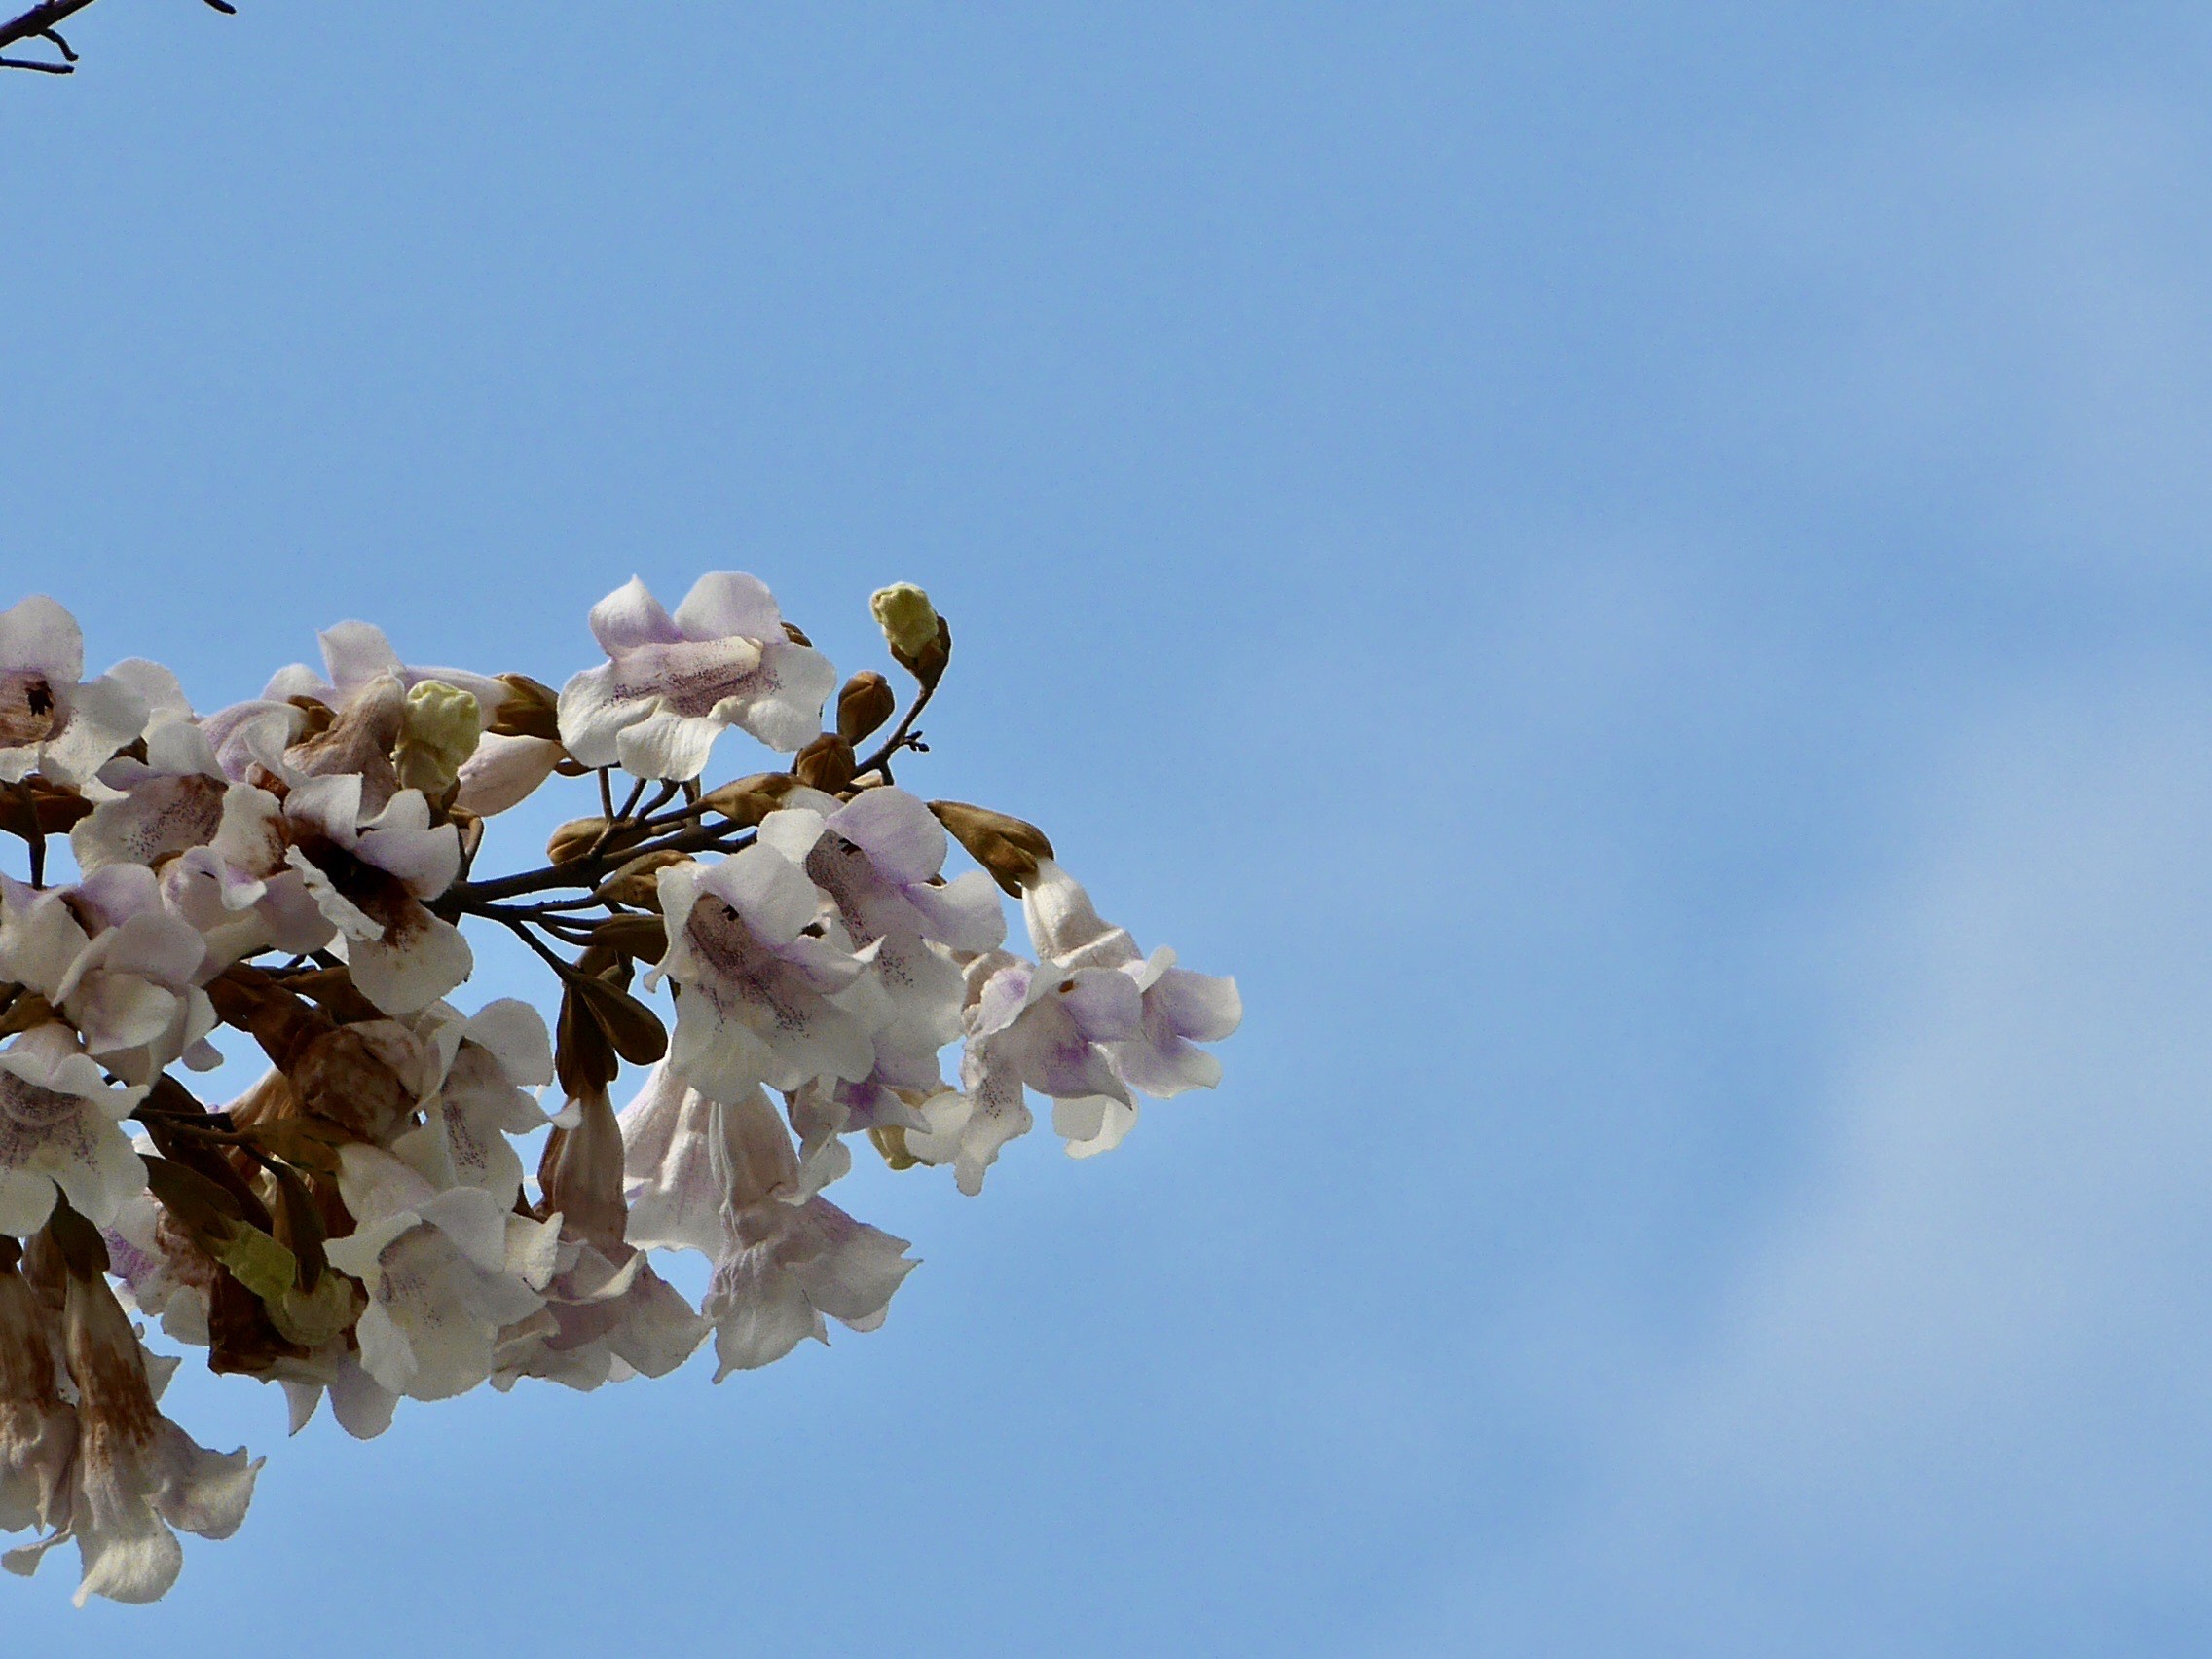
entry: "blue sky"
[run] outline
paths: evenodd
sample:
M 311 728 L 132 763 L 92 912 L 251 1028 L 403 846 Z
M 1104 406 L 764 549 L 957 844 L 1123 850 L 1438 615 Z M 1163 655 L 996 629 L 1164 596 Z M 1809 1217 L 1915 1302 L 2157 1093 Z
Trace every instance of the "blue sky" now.
M 213 1654 L 315 1630 L 328 1655 L 506 1647 L 931 1654 L 2186 1654 L 2212 1636 L 2212 1424 L 2203 1286 L 2212 1264 L 2212 635 L 2210 22 L 2185 6 L 804 7 L 474 8 L 205 8 L 109 0 L 79 21 L 80 76 L 0 81 L 9 203 L 0 230 L 0 585 L 70 604 L 96 659 L 158 655 L 206 708 L 247 693 L 342 616 L 381 622 L 410 658 L 560 678 L 594 659 L 583 611 L 635 571 L 671 598 L 708 568 L 756 571 L 843 667 L 872 661 L 865 594 L 891 578 L 927 584 L 961 642 L 920 786 L 1039 820 L 1112 916 L 1245 991 L 1223 1089 L 1152 1108 L 1126 1147 L 1080 1165 L 1033 1135 L 971 1202 L 939 1178 L 862 1168 L 839 1197 L 923 1256 L 885 1328 L 750 1376 L 412 1406 L 371 1446 L 319 1421 L 287 1444 L 279 1402 L 249 1382 L 186 1375 L 170 1400 L 203 1441 L 270 1453 L 244 1532 L 202 1546 L 160 1610 L 68 1609 L 66 1563 L 5 1592 L 10 1646 Z M 488 949 L 485 996 L 528 982 Z

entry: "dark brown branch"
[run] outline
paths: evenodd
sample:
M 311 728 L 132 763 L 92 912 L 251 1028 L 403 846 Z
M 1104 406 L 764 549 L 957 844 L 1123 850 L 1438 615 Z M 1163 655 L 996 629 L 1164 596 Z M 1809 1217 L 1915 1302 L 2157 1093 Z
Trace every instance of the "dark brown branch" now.
M 46 0 L 0 25 L 0 50 L 32 39 L 45 39 L 60 50 L 62 62 L 30 59 L 0 57 L 0 66 L 50 74 L 72 74 L 79 56 L 57 31 L 59 24 L 92 4 L 93 0 Z M 236 15 L 236 7 L 227 0 L 204 0 L 210 8 L 227 15 Z
M 91 4 L 93 0 L 46 0 L 13 19 L 0 24 L 0 49 L 27 40 L 47 36 L 60 23 Z

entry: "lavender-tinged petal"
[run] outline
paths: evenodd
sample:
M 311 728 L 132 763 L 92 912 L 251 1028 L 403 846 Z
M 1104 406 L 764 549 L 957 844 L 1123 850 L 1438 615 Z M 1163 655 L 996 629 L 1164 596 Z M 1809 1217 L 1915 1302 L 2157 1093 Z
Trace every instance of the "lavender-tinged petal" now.
M 0 614 L 0 669 L 18 669 L 40 675 L 58 683 L 73 684 L 82 679 L 84 664 L 83 634 L 71 613 L 48 596 L 34 594 Z
M 611 658 L 645 645 L 673 643 L 684 637 L 683 631 L 637 576 L 603 599 L 591 608 L 588 621 L 595 638 Z
M 766 746 L 780 753 L 793 753 L 822 732 L 821 711 L 837 684 L 836 671 L 829 659 L 818 651 L 773 637 L 762 644 L 760 666 L 729 718 Z
M 657 706 L 654 695 L 633 692 L 624 686 L 612 663 L 574 674 L 561 691 L 558 704 L 559 730 L 564 747 L 580 764 L 591 767 L 610 767 L 619 763 L 618 740 L 621 730 L 648 717 Z
M 403 664 L 384 632 L 370 623 L 353 620 L 340 622 L 317 636 L 330 683 L 342 696 L 382 674 L 403 674 Z
M 705 768 L 715 742 L 724 728 L 722 722 L 707 716 L 685 716 L 663 707 L 618 732 L 615 754 L 622 768 L 637 777 L 682 782 L 697 779 Z
M 869 789 L 830 816 L 828 827 L 862 849 L 886 880 L 901 885 L 924 882 L 941 869 L 950 844 L 941 825 L 920 798 L 899 788 Z
M 769 589 L 756 577 L 743 572 L 719 571 L 701 575 L 677 609 L 674 620 L 685 636 L 698 641 L 736 636 L 761 641 L 784 638 L 780 610 Z
M 972 870 L 940 887 L 921 882 L 903 888 L 903 896 L 926 922 L 928 937 L 957 951 L 989 951 L 1004 943 L 1007 933 L 1007 919 L 998 889 L 988 873 Z

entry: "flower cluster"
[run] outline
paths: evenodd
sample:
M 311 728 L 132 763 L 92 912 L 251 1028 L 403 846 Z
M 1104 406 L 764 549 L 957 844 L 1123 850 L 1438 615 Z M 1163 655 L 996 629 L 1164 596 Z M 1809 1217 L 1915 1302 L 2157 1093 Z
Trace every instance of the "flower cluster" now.
M 906 1241 L 858 1220 L 827 1196 L 864 1139 L 895 1169 L 943 1165 L 970 1195 L 1044 1096 L 1071 1154 L 1104 1152 L 1130 1132 L 1140 1093 L 1164 1097 L 1219 1079 L 1206 1044 L 1237 1026 L 1238 993 L 1104 921 L 1036 827 L 989 809 L 911 794 L 893 780 L 950 661 L 951 633 L 920 589 L 901 584 L 873 597 L 890 655 L 915 687 L 905 709 L 882 673 L 844 681 L 753 576 L 712 573 L 672 613 L 635 579 L 590 612 L 606 659 L 554 689 L 525 676 L 406 665 L 375 627 L 349 621 L 322 635 L 323 668 L 287 667 L 255 699 L 198 715 L 168 670 L 135 659 L 87 681 L 81 630 L 61 606 L 36 596 L 0 614 L 0 830 L 24 844 L 28 880 L 0 875 L 0 1528 L 36 1534 L 0 1561 L 26 1575 L 63 1539 L 82 1557 L 80 1599 L 155 1600 L 179 1572 L 178 1529 L 220 1538 L 241 1524 L 260 1463 L 201 1448 L 159 1406 L 176 1361 L 145 1346 L 150 1324 L 224 1371 L 280 1384 L 296 1432 L 322 1404 L 356 1437 L 381 1433 L 401 1399 L 433 1400 L 537 1377 L 575 1388 L 670 1373 L 711 1342 L 717 1376 L 768 1364 L 838 1324 L 874 1329 L 913 1264 Z M 556 830 L 541 866 L 494 876 L 478 867 L 488 823 L 556 776 L 596 782 L 597 809 Z M 529 944 L 559 987 L 552 1026 L 527 1002 L 452 1003 L 475 964 L 462 923 L 498 928 Z M 218 1067 L 223 1026 L 265 1055 L 267 1071 L 220 1108 L 195 1096 L 189 1074 Z M 702 777 L 719 737 L 734 726 L 789 761 L 711 788 Z M 653 1251 L 699 1251 L 712 1272 L 697 1307 L 654 1269 Z M 1004 896 L 1019 901 L 1031 955 L 1011 951 Z M 516 1140 L 542 1137 L 534 1176 Z M 977 867 L 947 869 L 955 842 Z

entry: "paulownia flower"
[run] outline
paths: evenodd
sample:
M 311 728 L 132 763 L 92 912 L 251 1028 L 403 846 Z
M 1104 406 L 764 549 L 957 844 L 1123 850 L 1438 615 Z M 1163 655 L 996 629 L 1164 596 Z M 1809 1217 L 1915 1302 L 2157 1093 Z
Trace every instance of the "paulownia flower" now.
M 944 884 L 939 876 L 949 845 L 943 827 L 921 800 L 902 790 L 879 787 L 845 804 L 809 791 L 793 792 L 786 808 L 769 815 L 759 827 L 759 841 L 793 862 L 830 898 L 851 946 L 872 950 L 873 978 L 887 996 L 889 1018 L 872 1032 L 876 1080 L 888 1086 L 932 1093 L 941 1087 L 937 1052 L 961 1034 L 962 975 L 950 952 L 991 950 L 1005 938 L 1005 916 L 990 877 L 977 870 Z
M 434 682 L 468 692 L 479 704 L 481 722 L 489 725 L 509 690 L 496 679 L 454 668 L 411 666 L 403 663 L 382 630 L 362 621 L 344 621 L 317 635 L 327 678 L 299 663 L 278 671 L 264 690 L 263 699 L 279 703 L 296 696 L 311 697 L 336 709 L 351 701 L 365 687 L 386 676 L 395 679 L 404 692 L 424 682 Z
M 203 1071 L 220 1063 L 220 1055 L 204 1039 L 218 1021 L 202 984 L 211 972 L 199 931 L 164 907 L 159 879 L 143 865 L 120 864 L 103 866 L 68 892 L 67 913 L 90 920 L 94 929 L 47 994 L 76 1027 L 88 1051 L 114 1073 L 131 1083 L 149 1084 L 175 1058 Z
M 325 1246 L 330 1263 L 361 1281 L 371 1298 L 356 1330 L 362 1368 L 387 1393 L 430 1401 L 463 1393 L 490 1379 L 500 1330 L 537 1312 L 558 1263 L 559 1218 L 537 1223 L 512 1213 L 480 1187 L 440 1190 L 400 1159 L 371 1147 L 350 1144 L 342 1150 L 341 1195 L 358 1223 L 355 1233 Z
M 633 1180 L 630 1237 L 634 1244 L 696 1249 L 713 1257 L 716 1267 L 702 1312 L 715 1323 L 719 1382 L 731 1371 L 773 1363 L 809 1336 L 827 1343 L 826 1315 L 863 1332 L 881 1324 L 893 1293 L 916 1263 L 903 1257 L 908 1242 L 859 1221 L 823 1198 L 805 1195 L 789 1132 L 756 1088 L 726 1106 L 688 1088 L 666 1064 L 655 1067 L 637 1100 L 622 1115 L 626 1168 Z
M 399 1016 L 422 1009 L 464 981 L 473 967 L 472 952 L 458 929 L 427 910 L 421 902 L 444 892 L 459 872 L 459 833 L 450 824 L 432 828 L 427 804 L 418 791 L 399 791 L 375 817 L 364 817 L 361 782 L 352 775 L 313 778 L 292 788 L 282 806 L 291 847 L 286 860 L 304 878 L 319 908 L 347 940 L 347 955 L 355 986 L 384 1012 Z
M 538 1011 L 518 999 L 497 999 L 469 1017 L 442 1004 L 434 1005 L 416 1021 L 416 1035 L 428 1043 L 442 1063 L 441 1082 L 424 1105 L 425 1124 L 402 1137 L 393 1150 L 442 1186 L 471 1186 L 485 1189 L 503 1207 L 512 1207 L 522 1187 L 523 1163 L 507 1137 L 542 1129 L 548 1121 L 532 1092 L 553 1080 L 554 1062 L 550 1038 Z
M 758 1084 L 793 1089 L 814 1077 L 866 1079 L 875 1064 L 870 1020 L 855 1011 L 866 994 L 862 982 L 867 964 L 822 934 L 822 897 L 798 867 L 768 846 L 754 844 L 713 866 L 687 862 L 661 869 L 656 881 L 670 947 L 657 969 L 683 986 L 670 1051 L 671 1066 L 692 1086 L 717 1098 L 733 1099 Z
M 0 1530 L 17 1531 L 35 1527 L 57 1528 L 65 1516 L 68 1472 L 77 1443 L 76 1410 L 61 1397 L 53 1316 L 22 1276 L 17 1266 L 18 1250 L 12 1239 L 0 1243 Z
M 1127 1036 L 1103 1043 L 1114 1070 L 1124 1083 L 1161 1099 L 1194 1088 L 1216 1087 L 1222 1075 L 1219 1060 L 1194 1045 L 1228 1038 L 1241 1022 L 1241 1002 L 1234 979 L 1202 975 L 1178 967 L 1176 953 L 1164 945 L 1144 958 L 1127 932 L 1101 919 L 1085 889 L 1052 860 L 1045 859 L 1022 896 L 1032 940 L 1044 961 L 1062 969 L 1110 967 L 1129 977 L 1139 992 L 1138 1027 Z M 1057 1097 L 1053 1124 L 1075 1156 L 1088 1156 L 1120 1144 L 1138 1114 L 1125 1089 L 1100 1089 L 1088 1094 Z
M 16 783 L 36 769 L 60 785 L 81 785 L 143 729 L 150 709 L 129 671 L 113 671 L 92 682 L 83 682 L 84 645 L 81 628 L 67 610 L 45 596 L 32 596 L 0 614 L 0 783 Z
M 84 1569 L 75 1600 L 80 1606 L 92 1594 L 127 1603 L 151 1603 L 166 1593 L 181 1569 L 182 1554 L 172 1527 L 214 1539 L 229 1537 L 243 1521 L 260 1465 L 242 1450 L 220 1456 L 198 1445 L 157 1408 L 159 1392 L 144 1351 L 104 1277 L 70 1275 L 63 1317 L 67 1364 L 78 1394 L 78 1439 L 63 1524 L 53 1535 L 5 1559 L 10 1569 L 28 1574 L 53 1545 L 74 1538 Z
M 564 1266 L 548 1287 L 538 1328 L 504 1357 L 495 1382 L 503 1386 L 522 1376 L 537 1376 L 585 1390 L 634 1375 L 661 1377 L 681 1366 L 698 1346 L 710 1325 L 682 1296 L 654 1272 L 644 1251 L 628 1241 L 624 1194 L 624 1146 L 617 1119 L 603 1090 L 593 1090 L 571 1105 L 575 1124 L 566 1129 L 545 1172 L 545 1203 L 562 1215 Z
M 590 624 L 609 662 L 572 677 L 559 696 L 559 722 L 562 740 L 573 757 L 586 766 L 621 766 L 639 776 L 682 780 L 698 777 L 715 739 L 728 726 L 738 725 L 774 750 L 790 754 L 816 738 L 821 728 L 821 709 L 836 684 L 835 669 L 820 653 L 789 639 L 772 594 L 756 578 L 737 572 L 713 572 L 699 579 L 672 617 L 637 577 L 593 607 Z
M 24 1237 L 43 1226 L 54 1208 L 57 1188 L 71 1205 L 98 1226 L 113 1222 L 126 1200 L 145 1187 L 145 1168 L 119 1124 L 147 1092 L 143 1086 L 116 1087 L 105 1082 L 100 1067 L 79 1050 L 75 1034 L 59 1023 L 46 1023 L 22 1033 L 0 1050 L 0 1234 Z

